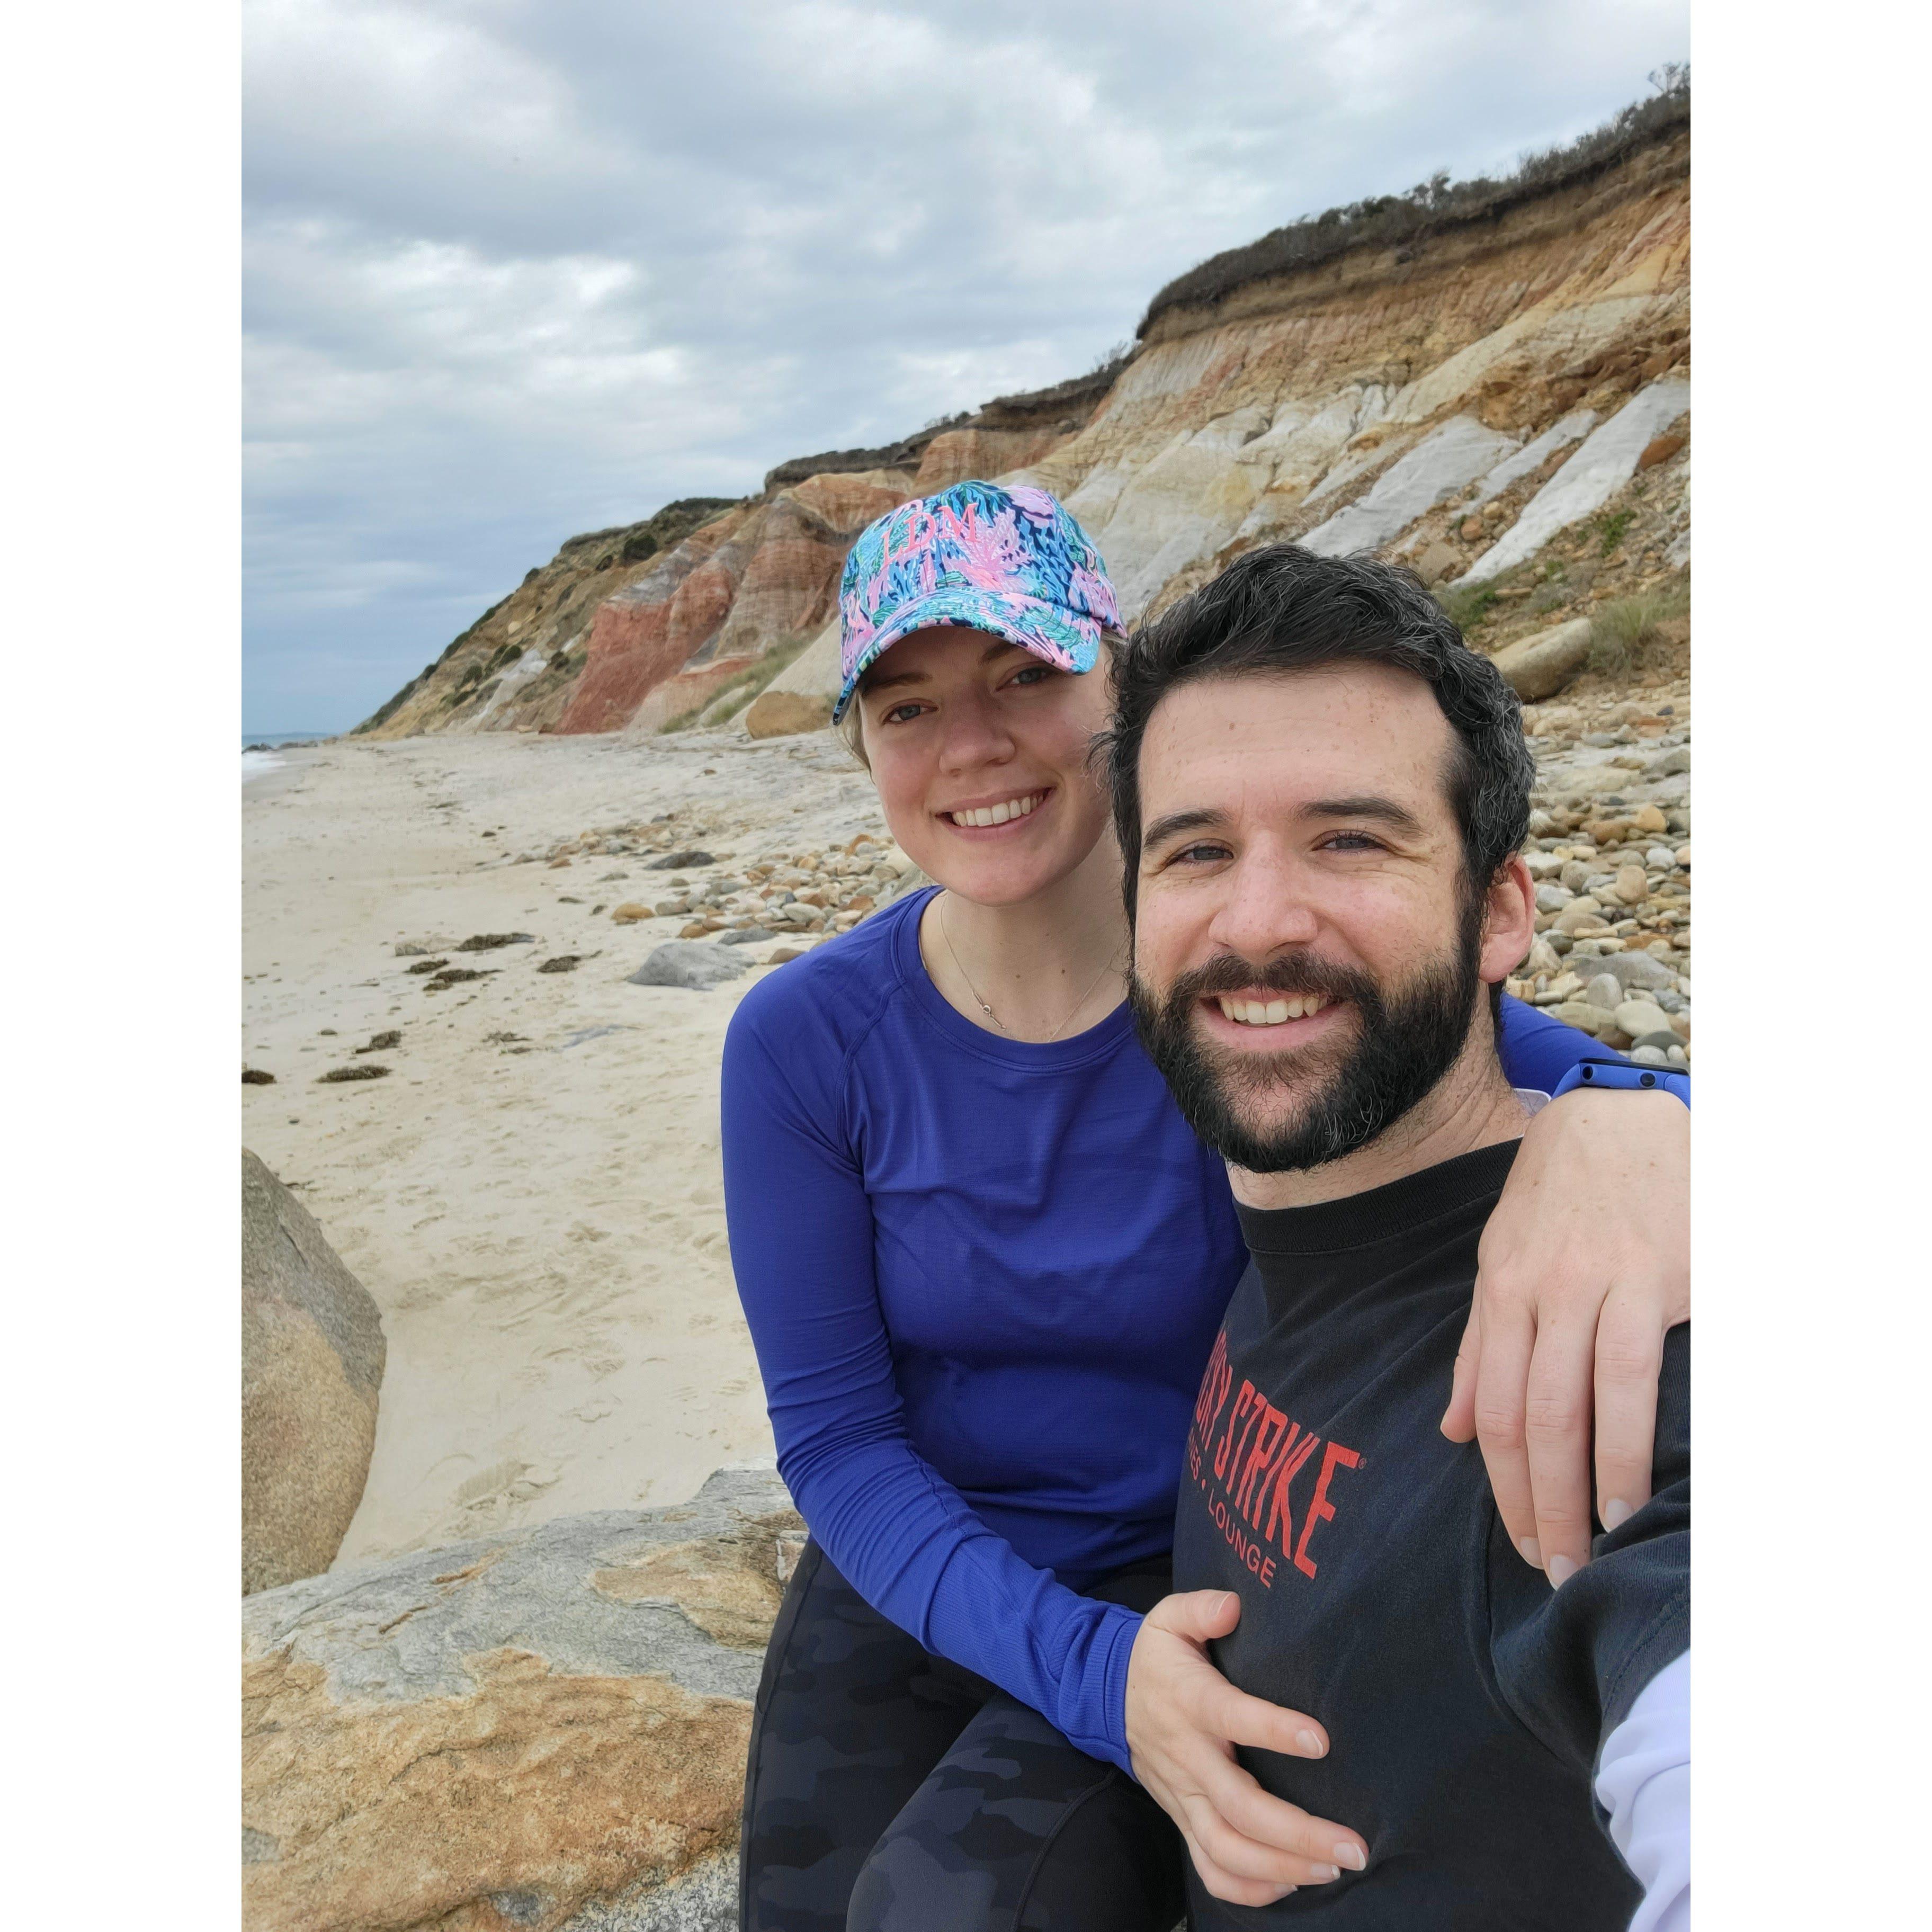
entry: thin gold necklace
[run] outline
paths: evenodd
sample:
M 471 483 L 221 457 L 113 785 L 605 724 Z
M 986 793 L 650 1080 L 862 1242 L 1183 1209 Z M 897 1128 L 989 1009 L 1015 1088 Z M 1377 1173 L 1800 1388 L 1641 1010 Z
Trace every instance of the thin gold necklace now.
M 942 936 L 956 968 L 980 1010 L 998 1030 L 1012 1037 L 1010 1032 L 981 995 L 964 968 L 950 938 L 946 908 L 950 894 L 941 896 L 939 909 Z M 1118 958 L 1117 954 L 1110 957 L 1069 1012 L 1042 1043 L 1053 1043 L 1090 998 L 1108 971 L 1115 968 Z

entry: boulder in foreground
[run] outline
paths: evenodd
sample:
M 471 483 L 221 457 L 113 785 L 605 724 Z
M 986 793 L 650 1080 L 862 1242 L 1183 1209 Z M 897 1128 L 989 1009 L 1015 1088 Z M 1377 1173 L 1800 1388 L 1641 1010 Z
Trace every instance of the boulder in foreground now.
M 1580 617 L 1508 646 L 1497 653 L 1493 661 L 1520 698 L 1526 702 L 1540 701 L 1556 694 L 1580 675 L 1588 661 L 1592 632 L 1592 620 Z
M 319 1574 L 333 1561 L 361 1498 L 369 1467 L 386 1350 L 380 1313 L 371 1298 L 335 1254 L 312 1216 L 256 1155 L 242 1154 L 242 1590 L 246 1594 Z
M 567 1517 L 528 1530 L 314 1578 L 250 1598 L 244 1607 L 243 1813 L 244 1924 L 257 1932 L 726 1932 L 736 1924 L 736 1842 L 752 1708 L 766 1640 L 802 1530 L 775 1471 L 721 1470 L 688 1505 Z

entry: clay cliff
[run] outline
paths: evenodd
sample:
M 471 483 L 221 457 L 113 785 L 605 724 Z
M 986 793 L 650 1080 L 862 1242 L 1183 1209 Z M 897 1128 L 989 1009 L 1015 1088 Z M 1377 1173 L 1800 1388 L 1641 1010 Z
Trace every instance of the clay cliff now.
M 1506 182 L 1424 186 L 1298 224 L 1201 265 L 1154 297 L 1131 350 L 1084 377 L 937 424 L 898 445 L 800 458 L 774 468 L 754 498 L 674 503 L 646 524 L 574 539 L 358 730 L 381 737 L 434 730 L 653 731 L 742 713 L 754 736 L 821 724 L 836 682 L 836 592 L 844 554 L 860 528 L 893 503 L 974 476 L 1041 484 L 1064 499 L 1100 545 L 1131 624 L 1156 614 L 1251 545 L 1291 538 L 1332 554 L 1370 549 L 1418 568 L 1480 646 L 1495 651 L 1606 605 L 1636 611 L 1626 629 L 1676 622 L 1689 560 L 1689 92 L 1685 79 L 1566 149 L 1532 159 Z

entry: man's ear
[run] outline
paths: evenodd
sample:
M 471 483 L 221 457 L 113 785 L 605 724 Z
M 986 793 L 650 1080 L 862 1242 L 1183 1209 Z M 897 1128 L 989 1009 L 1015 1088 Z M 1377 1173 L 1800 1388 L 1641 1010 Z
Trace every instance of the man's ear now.
M 1479 961 L 1479 976 L 1485 984 L 1498 984 L 1507 978 L 1526 957 L 1534 938 L 1534 888 L 1522 855 L 1513 854 L 1497 871 L 1485 896 L 1484 931 Z

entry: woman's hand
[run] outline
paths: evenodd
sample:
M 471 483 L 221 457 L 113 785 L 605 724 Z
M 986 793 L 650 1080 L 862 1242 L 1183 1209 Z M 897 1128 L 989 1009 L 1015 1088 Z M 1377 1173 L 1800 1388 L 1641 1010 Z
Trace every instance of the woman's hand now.
M 1199 1591 L 1167 1596 L 1146 1616 L 1130 1654 L 1126 1702 L 1126 1733 L 1135 1777 L 1178 1825 L 1202 1880 L 1214 1898 L 1243 1906 L 1266 1906 L 1304 1884 L 1324 1882 L 1339 1876 L 1340 1868 L 1366 1868 L 1366 1846 L 1357 1835 L 1268 1794 L 1234 1760 L 1236 1743 L 1306 1758 L 1324 1756 L 1329 1741 L 1314 1720 L 1236 1690 L 1206 1658 L 1204 1642 L 1231 1633 L 1240 1618 L 1240 1598 L 1230 1592 Z
M 1472 1309 L 1455 1368 L 1451 1400 L 1440 1426 L 1451 1441 L 1480 1440 L 1500 1514 L 1516 1548 L 1557 1586 L 1588 1560 L 1591 1538 L 1590 1433 L 1593 1410 L 1598 1516 L 1612 1529 L 1649 1499 L 1658 1378 L 1665 1330 L 1689 1318 L 1689 1109 L 1664 1093 L 1576 1090 L 1552 1103 L 1532 1118 L 1504 1192 L 1482 1237 Z

